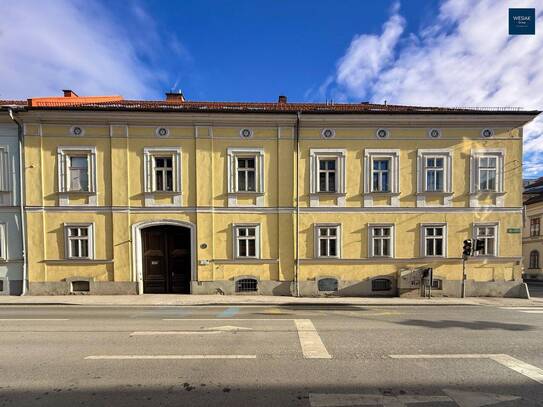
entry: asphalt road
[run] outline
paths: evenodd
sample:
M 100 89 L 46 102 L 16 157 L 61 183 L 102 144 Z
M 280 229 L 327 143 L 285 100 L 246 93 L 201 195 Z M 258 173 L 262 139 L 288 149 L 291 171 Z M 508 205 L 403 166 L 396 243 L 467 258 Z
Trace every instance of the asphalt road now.
M 148 307 L 0 306 L 0 406 L 288 406 L 450 406 L 473 407 L 488 405 L 507 406 L 543 406 L 543 307 L 504 309 L 492 306 L 316 306 Z

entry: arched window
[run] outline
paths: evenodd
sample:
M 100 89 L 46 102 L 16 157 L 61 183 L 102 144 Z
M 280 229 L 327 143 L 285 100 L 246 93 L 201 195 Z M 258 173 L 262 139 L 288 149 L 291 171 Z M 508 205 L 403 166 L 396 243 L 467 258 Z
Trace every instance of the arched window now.
M 529 268 L 532 269 L 538 269 L 540 268 L 539 261 L 539 252 L 536 250 L 534 250 L 530 252 Z

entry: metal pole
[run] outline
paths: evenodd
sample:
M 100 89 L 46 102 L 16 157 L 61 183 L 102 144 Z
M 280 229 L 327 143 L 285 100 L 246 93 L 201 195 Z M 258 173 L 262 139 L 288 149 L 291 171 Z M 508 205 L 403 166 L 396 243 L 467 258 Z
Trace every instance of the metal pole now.
M 465 298 L 466 296 L 466 289 L 465 285 L 466 277 L 466 273 L 465 268 L 466 260 L 465 256 L 463 256 L 462 265 L 462 280 L 461 285 L 462 289 L 461 294 L 461 298 Z

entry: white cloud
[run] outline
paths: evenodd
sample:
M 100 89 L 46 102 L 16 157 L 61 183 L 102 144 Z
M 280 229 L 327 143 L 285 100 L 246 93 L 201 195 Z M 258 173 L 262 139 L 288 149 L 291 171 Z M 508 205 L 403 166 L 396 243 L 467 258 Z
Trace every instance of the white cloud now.
M 125 13 L 123 21 L 116 20 L 110 11 L 97 3 L 74 0 L 56 0 L 47 2 L 35 1 L 1 2 L 0 7 L 0 99 L 58 95 L 61 89 L 71 88 L 81 95 L 120 94 L 127 98 L 147 98 L 160 96 L 169 81 L 168 74 L 159 67 L 160 55 L 168 46 L 171 53 L 177 54 L 184 49 L 177 38 L 163 41 L 151 17 L 140 7 L 133 7 L 132 13 Z M 134 35 L 137 30 L 140 35 Z
M 512 106 L 537 109 L 543 108 L 543 36 L 540 32 L 533 36 L 508 36 L 508 8 L 513 7 L 535 7 L 537 12 L 536 31 L 543 26 L 543 5 L 541 1 L 531 0 L 504 1 L 486 0 L 475 1 L 459 0 L 446 0 L 441 5 L 435 23 L 422 28 L 418 33 L 403 33 L 404 24 L 397 7 L 383 27 L 381 35 L 355 35 L 345 55 L 339 60 L 335 75 L 321 89 L 321 95 L 342 100 L 358 100 L 369 95 L 372 101 L 381 103 L 386 99 L 389 103 L 448 106 Z M 525 127 L 525 153 L 524 172 L 526 176 L 543 175 L 543 118 L 539 118 Z

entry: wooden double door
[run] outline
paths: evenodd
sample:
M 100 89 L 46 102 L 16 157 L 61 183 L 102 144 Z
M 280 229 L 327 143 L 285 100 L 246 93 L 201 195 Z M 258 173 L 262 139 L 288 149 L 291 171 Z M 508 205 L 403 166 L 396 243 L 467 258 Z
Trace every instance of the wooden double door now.
M 142 230 L 143 254 L 143 277 L 144 293 L 190 293 L 191 269 L 191 248 L 190 229 L 185 227 L 164 225 L 151 227 Z

